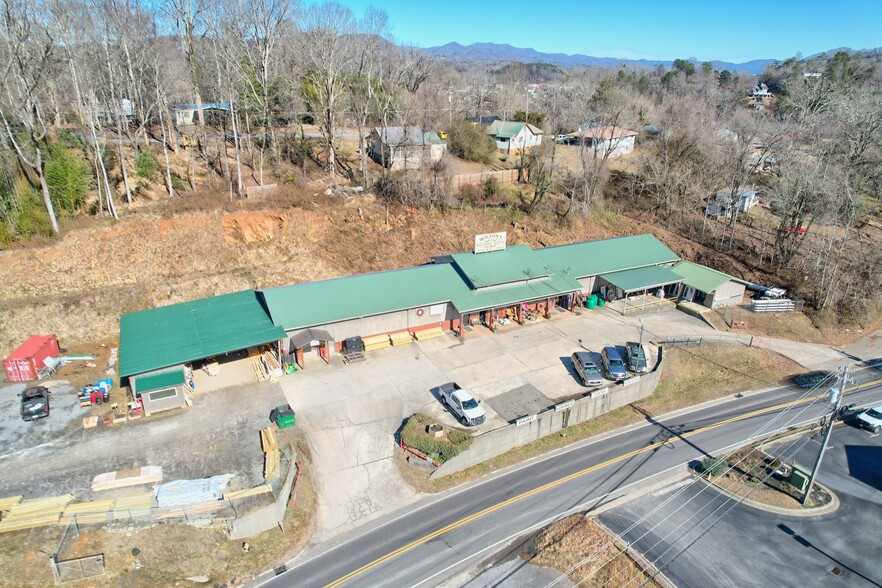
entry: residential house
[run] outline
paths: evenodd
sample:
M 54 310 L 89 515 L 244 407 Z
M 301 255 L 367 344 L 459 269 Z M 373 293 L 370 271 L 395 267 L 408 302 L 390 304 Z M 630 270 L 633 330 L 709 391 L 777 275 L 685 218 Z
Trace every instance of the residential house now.
M 745 190 L 738 191 L 737 201 L 732 196 L 732 191 L 719 191 L 709 199 L 706 210 L 707 216 L 720 217 L 730 217 L 736 208 L 740 212 L 746 212 L 752 207 L 759 203 L 758 193 L 754 190 Z
M 172 111 L 174 115 L 175 123 L 177 127 L 193 125 L 196 124 L 198 113 L 198 108 L 196 104 L 177 104 L 172 106 Z M 231 110 L 230 103 L 203 103 L 203 112 L 207 115 L 211 112 L 227 112 Z
M 534 125 L 525 122 L 496 120 L 490 126 L 486 132 L 496 140 L 497 149 L 505 155 L 514 155 L 523 151 L 527 151 L 541 144 L 543 131 Z
M 609 157 L 620 157 L 633 152 L 638 132 L 612 125 L 607 126 L 594 126 L 581 128 L 574 132 L 567 135 L 572 141 L 577 143 L 582 142 L 596 155 L 608 154 Z
M 768 86 L 764 83 L 760 83 L 759 85 L 755 86 L 752 90 L 751 94 L 753 98 L 759 98 L 759 99 L 772 97 L 773 94 L 769 91 Z
M 435 132 L 423 132 L 419 126 L 410 126 L 406 127 L 375 127 L 368 137 L 371 157 L 382 165 L 393 170 L 410 169 L 420 169 L 425 163 L 430 165 L 439 161 L 446 149 L 447 145 Z

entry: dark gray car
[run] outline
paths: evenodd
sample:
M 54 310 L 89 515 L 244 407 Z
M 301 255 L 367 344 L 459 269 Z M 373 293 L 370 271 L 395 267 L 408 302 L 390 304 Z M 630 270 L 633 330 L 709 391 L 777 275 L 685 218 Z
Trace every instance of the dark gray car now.
M 603 382 L 600 370 L 596 364 L 592 359 L 589 353 L 582 351 L 577 351 L 572 354 L 571 359 L 574 371 L 576 372 L 584 386 L 601 386 Z
M 608 346 L 603 349 L 601 354 L 603 366 L 606 373 L 607 378 L 614 381 L 620 381 L 627 378 L 627 373 L 624 361 L 616 347 Z
M 648 369 L 647 357 L 645 347 L 636 342 L 627 342 L 625 347 L 627 360 L 627 369 L 635 373 L 646 373 Z

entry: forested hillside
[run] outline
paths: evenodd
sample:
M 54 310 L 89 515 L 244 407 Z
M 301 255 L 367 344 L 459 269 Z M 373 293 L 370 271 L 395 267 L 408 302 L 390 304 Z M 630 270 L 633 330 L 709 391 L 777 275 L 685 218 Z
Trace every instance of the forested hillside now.
M 741 278 L 784 287 L 807 302 L 812 315 L 843 324 L 867 324 L 878 315 L 882 255 L 879 198 L 882 173 L 882 57 L 878 51 L 836 53 L 775 63 L 760 77 L 715 70 L 713 64 L 677 59 L 669 69 L 560 67 L 543 64 L 462 63 L 436 60 L 420 50 L 395 44 L 384 12 L 372 8 L 360 15 L 337 3 L 301 5 L 289 0 L 228 1 L 166 0 L 162 3 L 5 0 L 0 39 L 5 86 L 0 96 L 0 239 L 4 269 L 3 347 L 34 330 L 55 330 L 80 339 L 113 337 L 117 313 L 221 292 L 425 262 L 427 254 L 466 248 L 473 233 L 509 229 L 517 241 L 541 245 L 635 232 L 656 232 L 671 248 Z M 372 128 L 405 125 L 448 133 L 449 152 L 439 163 L 394 173 L 372 161 L 363 145 Z M 542 147 L 527 154 L 500 156 L 482 130 L 463 119 L 490 116 L 530 122 L 545 131 Z M 638 131 L 636 151 L 619 159 L 554 140 L 557 135 L 610 126 Z M 723 218 L 708 217 L 707 202 L 717 192 L 737 193 L 756 190 L 761 206 Z M 517 168 L 519 183 L 462 186 L 451 179 L 459 173 Z M 769 95 L 751 98 L 751 89 L 763 82 Z M 250 241 L 240 226 L 261 226 Z

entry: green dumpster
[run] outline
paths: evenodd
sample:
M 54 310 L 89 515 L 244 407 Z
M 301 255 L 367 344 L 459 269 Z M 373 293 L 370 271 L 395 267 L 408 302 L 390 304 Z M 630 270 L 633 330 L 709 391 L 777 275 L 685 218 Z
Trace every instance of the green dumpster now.
M 286 404 L 275 408 L 271 411 L 270 418 L 273 422 L 275 422 L 280 429 L 284 429 L 290 427 L 295 426 L 296 422 L 295 412 L 291 409 L 290 405 Z
M 595 308 L 598 302 L 598 298 L 596 295 L 592 295 L 587 298 L 586 303 L 586 308 L 591 309 Z

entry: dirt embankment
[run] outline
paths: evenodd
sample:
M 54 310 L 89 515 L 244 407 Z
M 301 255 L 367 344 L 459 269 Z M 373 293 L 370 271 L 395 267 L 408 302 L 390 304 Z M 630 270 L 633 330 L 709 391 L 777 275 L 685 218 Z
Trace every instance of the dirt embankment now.
M 475 233 L 507 230 L 510 242 L 542 246 L 652 231 L 669 244 L 677 240 L 639 221 L 611 214 L 586 221 L 560 222 L 554 217 L 528 217 L 513 209 L 464 210 L 444 212 L 385 206 L 370 195 L 347 201 L 319 196 L 296 207 L 274 201 L 261 211 L 249 201 L 249 209 L 238 211 L 199 211 L 171 216 L 142 211 L 112 225 L 98 219 L 66 231 L 58 241 L 39 245 L 26 245 L 0 251 L 0 354 L 5 354 L 33 333 L 56 333 L 65 346 L 80 342 L 111 341 L 117 338 L 119 314 L 248 288 L 267 287 L 358 273 L 385 270 L 428 262 L 430 255 L 471 249 Z

